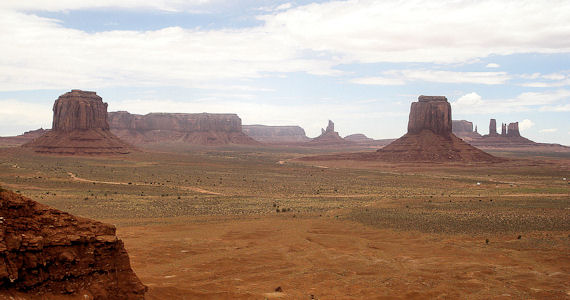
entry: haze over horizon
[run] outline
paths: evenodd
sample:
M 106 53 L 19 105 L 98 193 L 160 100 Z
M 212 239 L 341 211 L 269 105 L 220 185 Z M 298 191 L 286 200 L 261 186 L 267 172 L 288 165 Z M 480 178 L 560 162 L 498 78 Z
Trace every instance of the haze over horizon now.
M 245 124 L 298 125 L 314 138 L 331 118 L 342 136 L 359 132 L 374 138 L 396 138 L 405 133 L 410 103 L 417 100 L 418 95 L 445 95 L 452 104 L 453 119 L 472 121 L 483 135 L 487 133 L 490 117 L 499 123 L 519 122 L 522 135 L 537 142 L 570 144 L 570 1 L 559 1 L 293 1 L 248 0 L 240 1 L 202 0 L 119 1 L 96 0 L 13 1 L 0 2 L 0 108 L 0 136 L 15 135 L 41 127 L 51 128 L 53 100 L 71 89 L 95 90 L 109 105 L 109 111 L 127 110 L 132 113 L 167 112 L 202 113 L 237 113 Z

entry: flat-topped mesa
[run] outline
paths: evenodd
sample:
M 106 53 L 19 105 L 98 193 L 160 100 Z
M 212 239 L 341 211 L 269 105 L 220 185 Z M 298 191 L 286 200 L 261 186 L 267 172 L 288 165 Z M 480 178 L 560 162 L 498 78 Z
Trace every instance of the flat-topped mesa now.
M 111 131 L 122 139 L 134 144 L 167 143 L 177 143 L 207 145 L 242 144 L 255 145 L 260 143 L 245 134 L 242 130 L 242 121 L 237 114 L 189 113 L 151 113 L 144 115 L 131 114 L 124 111 L 118 112 L 110 112 L 108 115 Z
M 518 122 L 513 122 L 515 123 L 510 123 L 508 124 L 506 136 L 511 137 L 521 137 L 519 130 Z
M 238 132 L 242 132 L 242 122 L 237 114 L 223 114 L 201 113 L 151 113 L 144 115 L 131 114 L 127 112 L 121 111 L 119 112 L 111 112 L 108 114 L 111 128 L 115 130 L 122 129 L 133 129 L 141 131 L 156 130 L 166 130 L 186 132 L 200 132 L 211 131 Z
M 305 142 L 311 139 L 306 136 L 304 129 L 299 126 L 278 126 L 256 125 L 242 125 L 242 129 L 244 133 L 256 140 L 260 142 L 269 143 L 292 143 Z
M 473 123 L 469 121 L 463 120 L 452 120 L 452 129 L 453 133 L 472 133 L 473 131 Z
M 421 102 L 427 102 L 440 101 L 447 102 L 447 98 L 444 96 L 429 96 L 421 95 L 418 97 L 418 101 Z
M 430 130 L 437 135 L 448 136 L 452 133 L 452 128 L 451 107 L 445 96 L 422 96 L 424 95 L 418 97 L 418 102 L 413 102 L 411 105 L 408 127 L 408 133 L 412 134 L 419 133 L 424 130 Z
M 109 125 L 107 121 L 107 103 L 102 102 L 102 98 L 97 95 L 96 92 L 76 90 L 72 90 L 59 97 L 55 102 L 53 108 L 53 117 L 52 130 L 57 131 L 67 131 L 93 129 L 109 130 Z

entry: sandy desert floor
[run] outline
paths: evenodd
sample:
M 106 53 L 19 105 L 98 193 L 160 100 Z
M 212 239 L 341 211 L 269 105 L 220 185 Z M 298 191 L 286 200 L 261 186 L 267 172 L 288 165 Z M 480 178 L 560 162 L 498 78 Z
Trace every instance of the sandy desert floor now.
M 87 158 L 42 156 L 6 149 L 0 151 L 0 185 L 41 202 L 69 212 L 115 224 L 120 238 L 124 240 L 135 272 L 149 288 L 147 299 L 414 299 L 438 298 L 501 299 L 570 299 L 570 184 L 570 157 L 565 154 L 542 156 L 505 153 L 510 157 L 525 157 L 497 165 L 460 165 L 384 164 L 376 162 L 299 162 L 294 159 L 318 151 L 303 149 L 203 148 L 182 150 L 179 154 L 168 152 L 140 152 L 121 158 Z

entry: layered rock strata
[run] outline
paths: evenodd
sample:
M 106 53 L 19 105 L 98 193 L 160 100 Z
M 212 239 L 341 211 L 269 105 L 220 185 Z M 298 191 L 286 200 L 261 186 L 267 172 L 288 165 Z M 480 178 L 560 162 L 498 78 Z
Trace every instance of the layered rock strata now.
M 255 125 L 243 125 L 242 128 L 245 134 L 260 142 L 274 144 L 284 144 L 305 142 L 310 140 L 306 135 L 304 129 L 299 126 L 277 126 Z
M 124 154 L 134 151 L 134 148 L 121 140 L 110 132 L 107 120 L 107 103 L 103 102 L 101 97 L 97 96 L 95 92 L 91 92 L 78 90 L 73 90 L 61 96 L 55 102 L 53 108 L 53 117 L 52 130 L 22 146 L 33 149 L 35 152 L 48 154 L 89 155 Z
M 108 113 L 111 131 L 122 139 L 134 144 L 163 143 L 167 142 L 206 145 L 240 144 L 253 145 L 260 144 L 242 131 L 241 119 L 235 114 L 219 114 L 201 113 L 197 114 L 179 113 L 151 113 L 144 115 L 131 114 L 124 111 L 112 112 Z
M 76 295 L 83 299 L 143 299 L 146 288 L 137 277 L 131 268 L 128 255 L 121 240 L 116 237 L 114 226 L 79 217 L 51 208 L 9 191 L 0 189 L 0 294 L 10 298 L 16 293 L 23 293 L 33 298 L 52 299 L 64 295 Z

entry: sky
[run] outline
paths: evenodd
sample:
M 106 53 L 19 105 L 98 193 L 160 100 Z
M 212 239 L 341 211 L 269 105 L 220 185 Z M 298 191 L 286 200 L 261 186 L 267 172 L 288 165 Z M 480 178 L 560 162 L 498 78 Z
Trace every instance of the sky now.
M 112 0 L 2 0 L 0 7 L 0 136 L 17 135 L 29 130 L 51 127 L 53 103 L 58 96 L 72 89 L 95 91 L 109 104 L 109 111 L 123 110 L 140 114 L 152 112 L 217 113 L 238 113 L 243 124 L 300 125 L 310 137 L 317 136 L 330 118 L 335 122 L 335 129 L 343 136 L 359 132 L 373 138 L 397 138 L 406 132 L 410 104 L 420 95 L 445 95 L 451 103 L 453 119 L 472 121 L 483 135 L 488 133 L 489 118 L 496 118 L 498 124 L 518 121 L 522 135 L 535 141 L 570 145 L 570 1 L 482 0 L 335 1 L 217 0 Z

